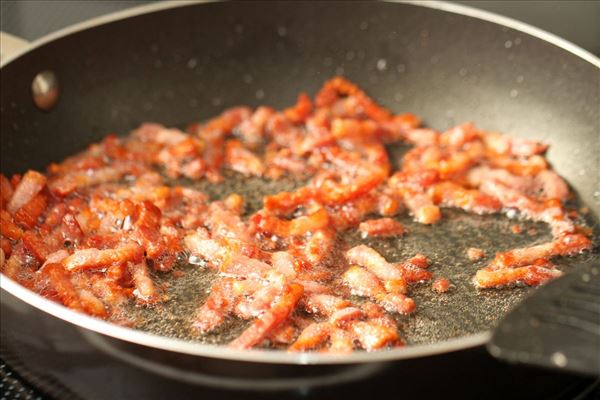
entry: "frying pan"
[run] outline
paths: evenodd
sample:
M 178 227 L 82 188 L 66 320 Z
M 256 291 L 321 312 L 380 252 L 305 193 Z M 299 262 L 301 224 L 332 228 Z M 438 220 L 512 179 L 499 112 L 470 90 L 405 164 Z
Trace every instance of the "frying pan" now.
M 599 159 L 599 59 L 558 37 L 512 20 L 444 2 L 304 2 L 176 3 L 153 4 L 100 18 L 49 35 L 4 62 L 1 71 L 1 170 L 7 175 L 31 168 L 40 170 L 112 132 L 126 133 L 146 120 L 176 126 L 210 117 L 228 106 L 269 104 L 279 108 L 293 103 L 300 90 L 313 93 L 330 76 L 341 73 L 361 86 L 380 103 L 396 112 L 414 112 L 423 118 L 427 125 L 441 130 L 464 121 L 474 121 L 478 127 L 543 140 L 552 144 L 548 159 L 589 208 L 588 223 L 596 228 L 596 216 L 600 214 Z M 525 290 L 479 294 L 468 283 L 474 267 L 460 261 L 462 249 L 475 242 L 511 247 L 503 232 L 508 222 L 483 220 L 464 228 L 448 225 L 443 240 L 426 242 L 440 272 L 445 269 L 459 287 L 446 303 L 421 295 L 425 317 L 400 323 L 414 338 L 412 346 L 373 353 L 358 352 L 342 356 L 315 353 L 297 354 L 265 350 L 236 351 L 220 346 L 119 327 L 72 311 L 32 293 L 3 275 L 0 280 L 2 300 L 2 341 L 33 349 L 30 353 L 57 350 L 56 337 L 85 342 L 134 365 L 173 378 L 206 385 L 205 372 L 222 378 L 217 384 L 237 385 L 239 377 L 250 378 L 249 387 L 282 388 L 308 376 L 319 384 L 330 383 L 332 371 L 349 380 L 375 371 L 380 363 L 403 360 L 408 365 L 417 358 L 445 355 L 485 345 L 495 322 L 525 294 Z M 31 98 L 32 79 L 42 71 L 51 71 L 56 75 L 60 94 L 57 105 L 45 112 L 37 108 Z M 425 245 L 386 243 L 388 248 L 409 252 Z M 597 257 L 595 250 L 583 257 Z

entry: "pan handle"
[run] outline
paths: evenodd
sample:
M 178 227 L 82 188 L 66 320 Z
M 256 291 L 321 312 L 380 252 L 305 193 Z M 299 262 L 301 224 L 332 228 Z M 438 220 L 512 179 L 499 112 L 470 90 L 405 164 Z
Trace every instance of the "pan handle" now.
M 21 38 L 5 32 L 0 31 L 0 61 L 3 62 L 11 56 L 17 53 L 28 46 L 29 46 L 29 42 Z

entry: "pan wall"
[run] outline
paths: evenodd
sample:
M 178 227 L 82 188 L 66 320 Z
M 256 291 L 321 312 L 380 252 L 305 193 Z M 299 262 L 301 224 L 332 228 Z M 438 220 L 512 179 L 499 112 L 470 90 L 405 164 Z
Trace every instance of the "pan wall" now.
M 411 5 L 386 3 L 251 3 L 191 5 L 119 21 L 64 37 L 42 46 L 5 66 L 1 73 L 1 170 L 5 173 L 21 172 L 29 168 L 42 168 L 50 162 L 57 161 L 111 132 L 122 134 L 146 120 L 175 126 L 209 117 L 235 104 L 286 106 L 293 103 L 299 91 L 315 92 L 323 81 L 335 74 L 343 74 L 366 89 L 375 99 L 397 112 L 411 111 L 423 117 L 427 125 L 440 129 L 468 120 L 485 129 L 502 131 L 516 136 L 540 138 L 552 144 L 548 158 L 598 214 L 600 207 L 600 127 L 600 76 L 596 67 L 564 50 L 523 33 L 488 22 Z M 47 68 L 57 72 L 62 92 L 58 106 L 50 112 L 37 111 L 31 99 L 30 86 L 34 75 Z

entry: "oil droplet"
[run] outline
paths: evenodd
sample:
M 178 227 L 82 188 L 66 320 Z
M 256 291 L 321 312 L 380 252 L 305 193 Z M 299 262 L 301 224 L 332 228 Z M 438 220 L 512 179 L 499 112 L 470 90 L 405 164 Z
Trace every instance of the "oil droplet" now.
M 243 77 L 243 81 L 247 84 L 251 84 L 253 82 L 253 78 L 252 75 L 248 74 L 245 74 Z
M 522 41 L 523 40 L 519 37 L 517 37 L 516 39 L 515 37 L 514 44 L 516 45 L 520 45 Z
M 333 63 L 333 59 L 330 57 L 326 57 L 323 61 L 323 65 L 326 66 L 331 66 Z
M 154 65 L 155 68 L 160 69 L 162 66 L 162 61 L 160 59 L 156 59 L 158 60 L 155 60 Z
M 520 84 L 521 83 L 524 81 L 524 77 L 523 75 L 519 75 L 518 77 L 517 75 L 516 82 Z
M 281 26 L 277 28 L 277 32 L 280 37 L 285 37 L 287 34 L 287 29 L 283 26 Z
M 213 98 L 211 102 L 213 106 L 220 106 L 222 102 L 222 99 L 218 97 L 214 98 Z
M 368 23 L 367 21 L 362 21 L 359 26 L 360 30 L 361 30 L 365 31 L 364 30 L 368 29 L 369 24 Z
M 399 64 L 398 66 L 397 64 L 396 70 L 400 73 L 404 73 L 406 70 L 406 66 L 403 64 Z
M 243 25 L 237 24 L 236 26 L 235 24 L 234 30 L 236 33 L 241 34 L 242 34 L 244 29 Z
M 504 43 L 504 47 L 508 49 L 512 47 L 513 43 L 512 41 L 508 40 Z
M 256 91 L 255 95 L 258 100 L 259 98 L 259 100 L 264 98 L 265 96 L 265 92 L 261 89 L 260 89 Z
M 462 77 L 466 76 L 467 74 L 467 69 L 465 68 L 461 68 L 459 71 L 459 75 Z
M 514 89 L 512 89 L 509 94 L 511 98 L 515 98 L 517 97 L 519 93 L 518 94 L 518 90 Z
M 190 98 L 189 104 L 188 102 L 190 108 L 194 108 L 198 106 L 198 100 L 194 98 L 192 98 L 191 100 Z
M 187 67 L 190 69 L 194 69 L 197 65 L 197 59 L 193 58 L 190 58 L 187 63 Z
M 346 54 L 346 60 L 351 61 L 355 58 L 355 53 L 352 51 L 348 51 Z
M 387 69 L 387 63 L 386 59 L 382 59 L 384 58 L 378 60 L 376 66 L 379 71 L 383 71 Z
M 335 73 L 338 75 L 343 75 L 344 73 L 345 72 L 343 67 L 340 66 L 336 68 Z
M 394 99 L 396 102 L 400 102 L 404 99 L 404 95 L 403 94 L 398 92 L 394 95 Z

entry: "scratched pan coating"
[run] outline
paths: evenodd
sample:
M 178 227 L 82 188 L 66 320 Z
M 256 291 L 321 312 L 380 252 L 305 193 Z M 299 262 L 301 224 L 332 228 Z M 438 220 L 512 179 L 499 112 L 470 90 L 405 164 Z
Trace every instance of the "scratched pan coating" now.
M 496 290 L 478 290 L 471 281 L 477 269 L 481 268 L 499 251 L 540 243 L 552 240 L 548 226 L 543 223 L 511 219 L 503 215 L 475 215 L 452 209 L 443 209 L 443 219 L 432 227 L 416 223 L 406 212 L 395 218 L 407 227 L 408 233 L 396 238 L 362 238 L 355 227 L 341 234 L 340 246 L 346 247 L 362 243 L 377 249 L 388 261 L 402 261 L 418 253 L 426 254 L 433 263 L 428 269 L 437 277 L 445 277 L 451 281 L 452 287 L 447 293 L 439 294 L 432 290 L 430 281 L 411 286 L 408 295 L 414 298 L 418 310 L 409 316 L 396 315 L 400 334 L 408 344 L 427 344 L 489 330 L 532 289 L 527 287 L 518 287 Z M 205 267 L 183 263 L 177 268 L 185 273 L 178 279 L 170 275 L 155 274 L 157 280 L 166 286 L 165 291 L 170 300 L 153 308 L 131 306 L 128 310 L 137 320 L 139 329 L 166 336 L 214 344 L 225 344 L 237 337 L 250 322 L 231 317 L 218 330 L 200 336 L 191 327 L 196 309 L 205 301 L 212 283 L 219 275 Z M 236 173 L 228 172 L 224 183 L 215 185 L 207 182 L 193 183 L 181 180 L 178 184 L 191 185 L 209 194 L 213 201 L 234 192 L 243 195 L 247 201 L 246 217 L 262 207 L 262 196 L 293 189 L 305 183 L 285 178 L 276 182 L 259 178 L 246 178 Z M 566 271 L 578 261 L 594 256 L 593 252 L 556 261 L 560 269 Z M 477 247 L 485 250 L 486 258 L 476 262 L 470 261 L 465 254 L 468 247 Z M 392 146 L 388 151 L 396 166 L 407 146 Z M 512 233 L 510 227 L 518 223 L 524 228 L 521 234 Z M 352 297 L 359 304 L 364 299 Z M 586 220 L 588 226 L 598 225 Z

